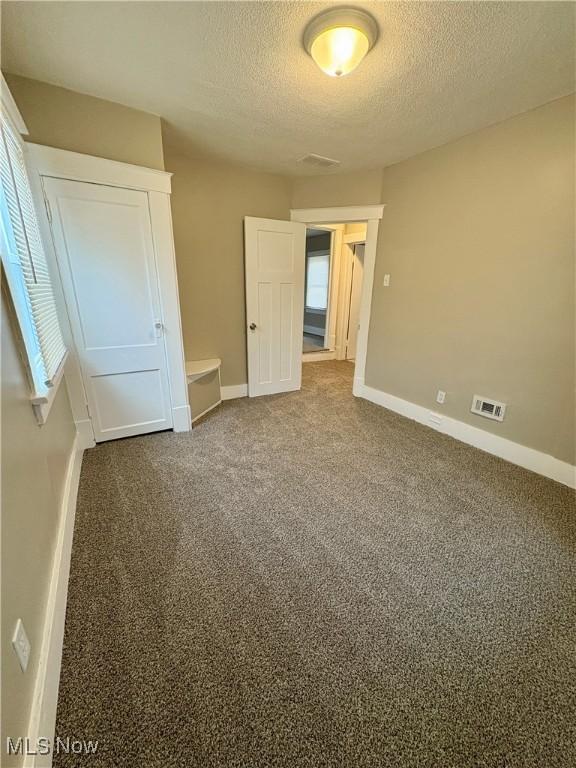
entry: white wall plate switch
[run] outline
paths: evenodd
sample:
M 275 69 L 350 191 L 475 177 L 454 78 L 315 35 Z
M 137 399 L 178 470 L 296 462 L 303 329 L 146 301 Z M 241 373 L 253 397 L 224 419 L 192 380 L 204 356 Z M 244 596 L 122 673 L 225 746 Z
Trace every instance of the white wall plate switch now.
M 390 274 L 385 274 L 384 277 L 383 282 L 383 286 L 385 287 L 389 287 L 390 285 Z
M 23 624 L 21 619 L 18 619 L 15 628 L 12 638 L 12 643 L 20 664 L 22 671 L 26 671 L 30 655 L 31 646 Z
M 437 403 L 442 404 L 445 402 L 446 392 L 441 390 L 438 390 L 436 399 Z

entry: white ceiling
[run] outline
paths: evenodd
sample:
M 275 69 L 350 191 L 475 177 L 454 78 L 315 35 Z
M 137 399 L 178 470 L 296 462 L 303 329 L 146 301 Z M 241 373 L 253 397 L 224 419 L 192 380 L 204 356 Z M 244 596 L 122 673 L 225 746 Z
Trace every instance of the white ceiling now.
M 369 10 L 380 23 L 380 40 L 356 72 L 339 80 L 325 76 L 305 53 L 300 39 L 307 21 L 330 3 L 272 2 L 25 2 L 2 3 L 2 65 L 6 71 L 42 80 L 161 115 L 167 121 L 167 139 L 190 154 L 206 153 L 268 170 L 291 174 L 324 172 L 296 163 L 307 152 L 341 159 L 340 171 L 388 165 L 574 91 L 574 4 L 557 2 L 372 2 L 352 3 Z

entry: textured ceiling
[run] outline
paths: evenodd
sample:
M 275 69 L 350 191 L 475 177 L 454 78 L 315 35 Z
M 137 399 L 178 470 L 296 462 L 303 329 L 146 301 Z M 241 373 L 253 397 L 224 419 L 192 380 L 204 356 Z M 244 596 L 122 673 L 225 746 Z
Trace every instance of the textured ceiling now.
M 331 3 L 283 2 L 3 2 L 2 7 L 3 69 L 162 115 L 166 119 L 168 140 L 190 154 L 208 154 L 286 174 L 326 173 L 296 162 L 304 154 L 317 153 L 341 160 L 340 171 L 388 165 L 574 91 L 574 4 L 549 2 L 401 2 L 353 3 L 368 10 L 379 20 L 380 40 L 356 72 L 339 80 L 324 76 L 302 49 L 302 33 L 308 20 Z

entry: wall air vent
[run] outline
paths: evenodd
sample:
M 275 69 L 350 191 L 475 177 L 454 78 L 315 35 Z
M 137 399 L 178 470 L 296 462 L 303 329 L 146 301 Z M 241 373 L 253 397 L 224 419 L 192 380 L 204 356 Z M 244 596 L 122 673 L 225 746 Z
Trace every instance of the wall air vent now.
M 326 157 L 316 154 L 309 154 L 300 158 L 298 161 L 300 163 L 312 166 L 324 168 L 332 167 L 340 165 L 340 161 L 338 160 Z
M 487 418 L 503 422 L 506 408 L 506 404 L 474 394 L 472 403 L 471 410 L 474 413 Z

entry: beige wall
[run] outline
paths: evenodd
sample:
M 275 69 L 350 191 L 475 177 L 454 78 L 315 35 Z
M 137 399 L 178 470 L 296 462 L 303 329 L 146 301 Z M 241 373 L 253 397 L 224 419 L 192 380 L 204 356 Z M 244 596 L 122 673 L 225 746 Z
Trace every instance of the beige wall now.
M 291 208 L 326 207 L 352 205 L 368 205 L 381 203 L 382 170 L 373 170 L 335 175 L 331 174 L 313 177 L 300 177 L 292 179 Z
M 344 230 L 345 234 L 358 234 L 360 233 L 366 235 L 367 225 L 363 222 L 353 222 L 351 223 L 347 223 Z
M 290 187 L 288 180 L 276 175 L 261 173 L 234 166 L 203 160 L 193 160 L 178 154 L 165 147 L 166 168 L 173 173 L 171 198 L 185 351 L 186 359 L 222 358 L 222 385 L 241 384 L 247 382 L 243 238 L 243 217 L 248 216 L 289 219 Z
M 574 300 L 574 98 L 567 97 L 386 169 L 383 174 L 383 200 L 386 205 L 379 236 L 366 374 L 366 384 L 573 463 L 575 459 L 574 414 L 575 315 Z M 505 421 L 500 424 L 472 415 L 469 409 L 475 392 L 509 403 Z M 435 399 L 438 388 L 447 391 L 446 405 L 437 406 Z M 382 288 L 383 273 L 391 273 L 391 288 Z
M 41 427 L 37 425 L 29 399 L 30 391 L 15 342 L 15 333 L 7 315 L 5 296 L 2 292 L 1 321 L 2 343 L 2 403 L 2 617 L 1 631 L 2 661 L 2 745 L 0 749 L 2 765 L 20 765 L 20 758 L 5 756 L 6 736 L 25 736 L 40 650 L 46 601 L 57 532 L 67 464 L 72 450 L 75 431 L 65 386 L 60 387 L 46 424 Z M 32 651 L 27 672 L 22 674 L 11 644 L 11 638 L 18 617 L 22 619 L 31 642 Z
M 27 78 L 4 73 L 12 94 L 17 104 L 29 131 L 27 141 L 157 169 L 164 169 L 161 125 L 161 119 L 157 116 L 108 101 L 96 98 Z

